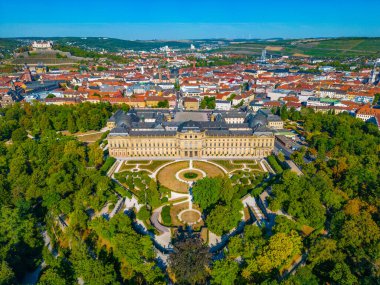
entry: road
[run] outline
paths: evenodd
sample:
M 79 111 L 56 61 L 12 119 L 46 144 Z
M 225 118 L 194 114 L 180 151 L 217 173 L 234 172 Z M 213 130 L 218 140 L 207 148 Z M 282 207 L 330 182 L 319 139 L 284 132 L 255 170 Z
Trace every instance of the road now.
M 164 226 L 158 221 L 160 213 L 161 213 L 162 207 L 160 207 L 154 210 L 150 219 L 154 227 L 159 230 L 159 231 L 163 233 L 170 232 L 170 230 L 166 227 Z
M 290 158 L 291 155 L 294 151 L 288 148 L 287 148 L 277 141 L 275 141 L 274 154 L 278 155 L 279 152 L 282 152 L 287 159 L 291 159 Z M 304 162 L 307 164 L 313 161 L 314 160 L 309 159 L 305 157 L 303 157 Z
M 176 91 L 176 105 L 174 110 L 175 112 L 179 111 L 183 109 L 182 100 L 181 91 Z
M 275 145 L 274 152 L 277 156 L 280 151 L 284 154 L 286 158 L 290 158 L 290 155 L 295 151 L 291 151 L 293 150 L 287 148 L 277 141 L 275 141 Z

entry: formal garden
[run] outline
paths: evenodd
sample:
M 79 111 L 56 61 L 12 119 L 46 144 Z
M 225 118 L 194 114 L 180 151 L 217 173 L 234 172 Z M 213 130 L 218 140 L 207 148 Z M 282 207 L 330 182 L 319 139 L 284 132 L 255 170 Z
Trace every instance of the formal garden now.
M 144 206 L 139 211 L 137 215 L 149 228 L 157 222 L 166 228 L 174 228 L 187 225 L 192 227 L 196 230 L 201 230 L 205 225 L 217 235 L 221 235 L 226 233 L 237 225 L 240 221 L 249 219 L 250 214 L 248 208 L 244 207 L 240 199 L 250 192 L 255 196 L 264 190 L 259 186 L 267 175 L 256 160 L 226 160 L 204 161 L 191 160 L 181 161 L 166 161 L 130 160 L 123 163 L 115 177 L 118 181 L 137 197 L 138 202 Z M 155 211 L 159 215 L 153 215 Z

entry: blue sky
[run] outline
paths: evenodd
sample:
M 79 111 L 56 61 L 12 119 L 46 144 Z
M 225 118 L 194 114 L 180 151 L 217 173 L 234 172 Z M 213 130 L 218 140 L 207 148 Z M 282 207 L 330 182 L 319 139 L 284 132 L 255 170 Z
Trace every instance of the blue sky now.
M 231 1 L 221 0 L 217 1 L 197 0 L 187 1 L 175 0 L 137 0 L 133 1 L 78 0 L 51 1 L 0 0 L 0 37 L 41 36 L 92 36 L 113 37 L 125 39 L 179 39 L 202 38 L 261 38 L 282 37 L 286 38 L 340 36 L 380 36 L 380 0 L 364 0 L 360 1 L 346 0 L 302 0 L 276 0 L 266 1 L 248 0 Z

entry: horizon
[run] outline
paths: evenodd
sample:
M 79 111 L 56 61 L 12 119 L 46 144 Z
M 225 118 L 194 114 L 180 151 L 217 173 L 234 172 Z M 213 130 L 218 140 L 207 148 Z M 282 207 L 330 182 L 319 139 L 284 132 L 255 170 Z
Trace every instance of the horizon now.
M 44 0 L 32 3 L 24 0 L 15 3 L 10 1 L 0 1 L 0 10 L 12 12 L 2 14 L 0 21 L 0 37 L 4 38 L 13 37 L 104 37 L 128 40 L 149 40 L 154 39 L 161 40 L 168 39 L 172 40 L 189 39 L 263 39 L 280 38 L 295 39 L 299 38 L 376 37 L 380 36 L 380 21 L 376 13 L 380 8 L 379 1 L 367 0 L 365 5 L 357 6 L 353 0 L 337 0 L 332 3 L 326 0 L 322 0 L 317 4 L 294 0 L 284 2 L 277 0 L 273 0 L 270 7 L 261 1 L 253 1 L 241 0 L 237 6 L 225 0 L 219 1 L 203 1 L 195 0 L 189 4 L 179 4 L 172 0 L 168 0 L 164 3 L 158 3 L 151 1 L 140 3 L 133 1 L 126 1 L 116 0 L 105 5 L 103 1 L 79 1 L 67 0 L 64 7 L 61 3 L 54 3 Z
M 239 40 L 246 41 L 275 41 L 298 40 L 306 40 L 311 39 L 322 40 L 345 39 L 375 39 L 380 38 L 380 36 L 352 36 L 330 37 L 326 37 L 322 36 L 318 37 L 304 37 L 284 38 L 280 37 L 264 38 L 211 38 L 186 38 L 172 39 L 168 38 L 158 39 L 143 39 L 145 40 L 137 39 L 124 39 L 115 37 L 99 36 L 72 36 L 24 36 L 16 37 L 18 36 L 10 37 L 0 37 L 0 39 L 33 39 L 37 40 L 52 39 L 78 38 L 83 39 L 110 39 L 128 41 L 158 42 L 168 42 L 173 41 L 177 42 L 198 41 L 206 40 L 209 41 L 215 41 L 219 40 L 224 41 L 235 41 Z

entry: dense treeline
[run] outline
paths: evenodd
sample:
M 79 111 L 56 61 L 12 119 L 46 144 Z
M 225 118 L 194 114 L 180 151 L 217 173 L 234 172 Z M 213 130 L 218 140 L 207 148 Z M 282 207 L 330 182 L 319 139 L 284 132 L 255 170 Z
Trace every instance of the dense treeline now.
M 2 128 L 0 149 L 0 284 L 20 283 L 25 274 L 36 269 L 43 259 L 45 262 L 40 279 L 41 284 L 76 284 L 79 279 L 88 284 L 118 284 L 125 282 L 140 283 L 138 282 L 159 283 L 162 278 L 162 273 L 155 265 L 153 247 L 149 238 L 145 238 L 133 231 L 131 218 L 124 215 L 117 215 L 108 223 L 100 214 L 102 209 L 114 206 L 118 198 L 116 194 L 121 189 L 98 169 L 103 164 L 103 152 L 97 143 L 88 146 L 78 141 L 75 137 L 62 135 L 58 130 L 65 130 L 69 124 L 69 117 L 73 116 L 75 124 L 85 120 L 87 125 L 84 130 L 92 128 L 100 129 L 111 112 L 110 105 L 81 105 L 68 107 L 36 105 L 17 106 L 1 110 L 3 115 L 0 119 L 2 126 L 7 127 L 6 131 Z M 49 237 L 52 251 L 44 247 L 44 237 Z M 33 134 L 34 138 L 26 136 L 27 132 Z M 91 122 L 92 115 L 96 115 L 96 119 Z
M 130 60 L 121 56 L 113 54 L 108 53 L 102 54 L 98 52 L 90 50 L 83 49 L 79 47 L 63 45 L 55 45 L 54 48 L 61 51 L 66 52 L 70 52 L 71 55 L 79 57 L 96 59 L 105 58 L 112 60 L 118 63 L 128 63 Z
M 27 130 L 33 136 L 38 136 L 43 132 L 48 130 L 61 131 L 68 130 L 71 134 L 79 131 L 84 132 L 91 130 L 100 130 L 105 124 L 107 120 L 112 114 L 112 106 L 107 103 L 95 104 L 85 103 L 72 106 L 60 106 L 40 104 L 24 104 L 23 106 L 16 104 L 12 107 L 0 110 L 0 140 L 6 140 L 11 139 L 16 130 L 15 139 L 23 138 Z
M 316 160 L 308 164 L 301 158 L 305 154 L 304 150 L 293 155 L 295 160 L 302 168 L 304 175 L 300 177 L 287 170 L 282 173 L 273 187 L 274 197 L 269 205 L 274 210 L 282 209 L 294 218 L 298 228 L 303 225 L 312 226 L 315 230 L 304 244 L 309 254 L 303 273 L 308 272 L 309 277 L 318 280 L 318 283 L 325 282 L 336 284 L 373 284 L 379 280 L 380 272 L 378 267 L 379 261 L 379 249 L 380 231 L 379 227 L 380 185 L 380 161 L 379 157 L 380 147 L 380 133 L 376 125 L 358 120 L 347 114 L 333 115 L 314 113 L 308 110 L 297 111 L 293 110 L 285 114 L 279 109 L 280 115 L 296 118 L 303 121 L 301 124 L 310 147 L 305 153 Z M 290 280 L 301 280 L 301 273 Z M 319 234 L 324 229 L 323 235 Z

